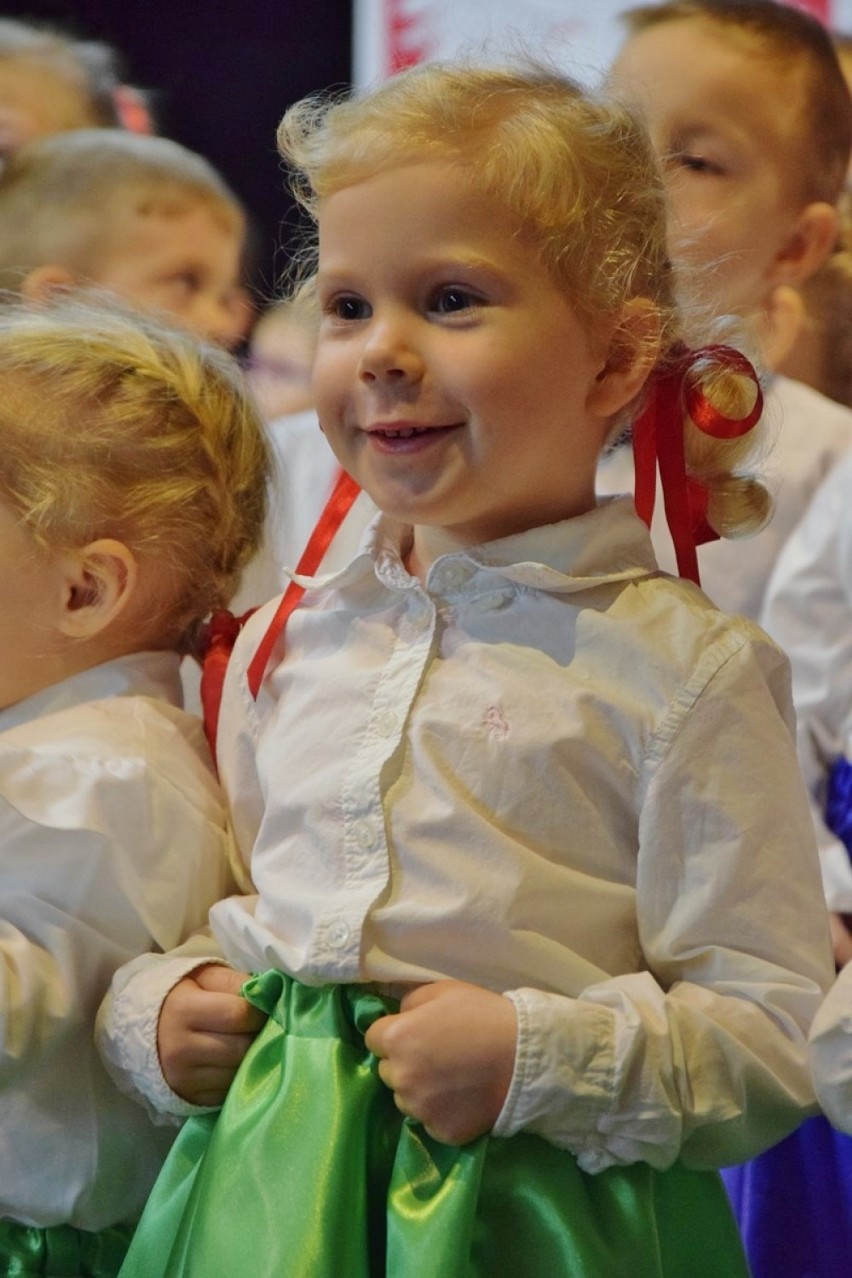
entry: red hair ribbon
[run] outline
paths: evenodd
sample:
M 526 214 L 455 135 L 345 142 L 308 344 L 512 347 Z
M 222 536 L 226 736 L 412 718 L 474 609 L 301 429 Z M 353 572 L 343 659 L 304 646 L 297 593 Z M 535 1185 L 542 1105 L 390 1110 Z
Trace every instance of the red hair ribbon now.
M 756 372 L 746 357 L 732 347 L 712 345 L 692 351 L 680 344 L 673 352 L 674 360 L 649 379 L 646 405 L 633 426 L 633 445 L 635 469 L 635 506 L 640 517 L 650 528 L 655 504 L 657 467 L 660 475 L 667 521 L 674 545 L 679 575 L 700 584 L 695 546 L 719 538 L 706 519 L 708 494 L 704 485 L 686 474 L 683 420 L 685 410 L 697 428 L 716 438 L 732 440 L 746 434 L 759 420 L 763 406 L 763 397 Z M 691 374 L 694 362 L 707 358 L 753 380 L 757 394 L 752 410 L 742 418 L 728 418 L 713 407 Z
M 212 756 L 215 760 L 216 737 L 223 685 L 229 657 L 240 630 L 256 609 L 252 609 L 238 618 L 229 611 L 223 610 L 216 611 L 204 626 L 198 646 L 201 657 L 201 672 L 200 694 L 203 716 L 204 730 Z
M 298 574 L 311 576 L 317 571 L 331 542 L 360 492 L 360 488 L 348 474 L 341 470 L 334 488 L 296 568 Z M 304 595 L 305 588 L 292 580 L 253 657 L 248 669 L 248 685 L 252 695 L 256 699 L 273 649 L 283 632 L 290 615 Z
M 152 117 L 143 94 L 132 85 L 122 84 L 116 86 L 112 91 L 113 102 L 121 127 L 131 132 L 143 135 L 152 135 L 155 131 Z

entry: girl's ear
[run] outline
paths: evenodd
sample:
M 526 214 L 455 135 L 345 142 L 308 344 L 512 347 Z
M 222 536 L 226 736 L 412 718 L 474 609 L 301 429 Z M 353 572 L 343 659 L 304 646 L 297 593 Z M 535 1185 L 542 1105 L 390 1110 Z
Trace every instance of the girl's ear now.
M 100 539 L 76 550 L 66 552 L 63 557 L 60 631 L 71 638 L 93 638 L 106 630 L 128 605 L 136 589 L 138 578 L 138 563 L 128 546 L 114 539 Z
M 72 272 L 58 263 L 49 263 L 35 268 L 26 275 L 21 285 L 21 293 L 26 301 L 40 305 L 50 302 L 58 292 L 66 292 L 77 284 L 78 280 Z
M 614 416 L 637 396 L 658 359 L 661 339 L 661 318 L 658 308 L 649 298 L 636 297 L 627 303 L 620 318 L 611 331 L 601 367 L 590 390 L 588 407 L 594 415 L 605 418 Z

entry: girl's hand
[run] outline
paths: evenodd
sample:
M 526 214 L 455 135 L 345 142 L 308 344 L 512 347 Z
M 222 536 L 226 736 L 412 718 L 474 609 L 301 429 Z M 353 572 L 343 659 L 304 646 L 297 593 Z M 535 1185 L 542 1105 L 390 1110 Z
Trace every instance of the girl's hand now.
M 200 1106 L 216 1106 L 223 1102 L 234 1076 L 254 1037 L 265 1021 L 265 1016 L 238 993 L 249 975 L 218 964 L 208 964 L 197 969 L 173 987 L 163 1002 L 158 1023 L 157 1046 L 162 1070 L 167 1083 L 183 1099 Z
M 518 1025 L 513 1003 L 501 995 L 467 983 L 445 980 L 415 988 L 403 998 L 399 1013 L 376 1020 L 367 1033 L 365 1044 L 379 1059 L 379 1072 L 401 1112 L 422 1122 L 428 1134 L 445 1144 L 465 1144 L 493 1128 L 504 1103 L 513 1075 Z

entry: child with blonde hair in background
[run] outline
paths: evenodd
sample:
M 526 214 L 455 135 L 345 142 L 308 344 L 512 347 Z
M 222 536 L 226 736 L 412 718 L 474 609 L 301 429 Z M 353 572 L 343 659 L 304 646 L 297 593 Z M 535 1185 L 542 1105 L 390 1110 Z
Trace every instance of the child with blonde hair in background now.
M 607 77 L 611 91 L 644 115 L 663 173 L 670 202 L 669 243 L 673 259 L 698 271 L 703 303 L 715 314 L 738 314 L 750 327 L 770 368 L 787 348 L 787 330 L 774 308 L 783 288 L 800 288 L 824 263 L 837 240 L 837 203 L 845 180 L 852 139 L 852 103 L 830 36 L 815 18 L 776 0 L 668 0 L 631 8 L 622 15 L 629 34 Z M 787 376 L 774 376 L 768 386 L 765 419 L 774 445 L 766 457 L 765 477 L 776 502 L 771 522 L 748 542 L 716 541 L 699 552 L 702 586 L 720 607 L 759 619 L 768 580 L 779 553 L 827 472 L 852 446 L 852 411 Z M 620 446 L 602 458 L 597 491 L 604 493 L 629 491 L 633 483 L 630 451 Z M 664 525 L 659 519 L 652 532 L 660 565 L 670 570 L 676 564 Z
M 311 378 L 316 336 L 316 314 L 304 298 L 295 297 L 274 304 L 261 314 L 251 333 L 247 358 L 247 381 L 266 421 L 272 457 L 272 468 L 267 525 L 261 549 L 246 572 L 241 588 L 231 605 L 237 616 L 279 594 L 287 584 L 289 571 L 297 565 L 341 473 L 340 465 L 321 430 L 314 406 Z M 343 566 L 357 553 L 364 530 L 377 511 L 367 495 L 362 493 L 338 528 L 321 561 L 324 572 Z
M 45 300 L 59 291 L 94 286 L 111 292 L 142 308 L 166 313 L 201 335 L 227 346 L 235 344 L 243 328 L 237 299 L 246 219 L 237 198 L 205 158 L 166 138 L 136 135 L 122 130 L 86 129 L 40 139 L 19 150 L 0 175 L 0 288 L 16 291 L 33 300 Z
M 0 433 L 0 651 L 0 1271 L 9 1274 L 108 1278 L 117 1273 L 134 1224 L 173 1136 L 116 1089 L 93 1048 L 95 1015 L 115 969 L 146 950 L 170 950 L 205 923 L 208 907 L 233 887 L 225 808 L 198 720 L 181 710 L 180 655 L 196 649 L 207 614 L 225 604 L 259 538 L 264 512 L 266 453 L 260 421 L 227 354 L 140 315 L 66 300 L 39 309 L 9 302 L 0 311 Z
M 38 137 L 89 127 L 124 127 L 143 133 L 152 131 L 148 105 L 140 91 L 122 82 L 116 52 L 103 42 L 76 38 L 50 26 L 4 17 L 0 19 L 0 165 L 21 146 Z
M 766 494 L 747 466 L 760 399 L 751 365 L 730 348 L 691 351 L 674 302 L 662 186 L 644 134 L 631 116 L 547 70 L 428 65 L 359 100 L 298 104 L 284 117 L 279 142 L 318 229 L 317 415 L 341 463 L 382 509 L 360 554 L 339 574 L 298 580 L 305 597 L 281 629 L 299 589 L 254 615 L 235 645 L 226 680 L 217 750 L 243 865 L 256 886 L 213 907 L 212 932 L 187 955 L 141 960 L 116 976 L 101 1045 L 118 1077 L 161 1110 L 190 1116 L 151 1199 L 123 1274 L 324 1276 L 517 1273 L 735 1278 L 748 1272 L 715 1166 L 775 1141 L 813 1107 L 805 1034 L 830 972 L 827 932 L 807 807 L 796 767 L 784 656 L 750 623 L 720 614 L 698 590 L 658 573 L 646 528 L 627 499 L 595 503 L 594 474 L 602 446 L 636 412 L 646 496 L 658 453 L 674 508 L 706 496 L 706 517 L 724 527 L 765 517 Z M 233 1077 L 257 1008 L 270 1017 Z M 679 533 L 685 558 L 695 549 L 689 513 Z

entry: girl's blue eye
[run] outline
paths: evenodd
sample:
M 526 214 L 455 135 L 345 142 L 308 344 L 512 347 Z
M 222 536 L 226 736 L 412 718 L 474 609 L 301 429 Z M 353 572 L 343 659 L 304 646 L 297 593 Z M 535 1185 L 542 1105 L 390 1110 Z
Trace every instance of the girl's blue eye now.
M 437 314 L 453 314 L 463 312 L 472 309 L 481 304 L 481 299 L 477 296 L 460 286 L 442 288 L 435 297 L 432 308 Z

